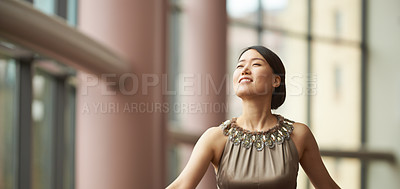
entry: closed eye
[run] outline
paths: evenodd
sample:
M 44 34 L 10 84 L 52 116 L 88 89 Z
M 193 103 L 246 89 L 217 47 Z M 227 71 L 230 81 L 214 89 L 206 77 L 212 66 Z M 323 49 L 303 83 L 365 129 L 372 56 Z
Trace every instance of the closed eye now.
M 242 68 L 244 66 L 242 65 L 237 65 L 236 69 L 237 68 Z
M 253 66 L 261 66 L 261 64 L 259 63 L 254 63 Z

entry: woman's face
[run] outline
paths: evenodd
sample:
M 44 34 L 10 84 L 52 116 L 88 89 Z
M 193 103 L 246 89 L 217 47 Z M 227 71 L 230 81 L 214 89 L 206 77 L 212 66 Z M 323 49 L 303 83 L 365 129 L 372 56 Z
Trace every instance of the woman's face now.
M 279 86 L 280 81 L 280 77 L 274 74 L 272 69 L 267 62 L 260 53 L 253 49 L 250 49 L 243 53 L 239 60 L 236 68 L 233 74 L 233 85 L 236 95 L 242 99 L 247 97 L 265 95 L 272 95 L 274 88 Z

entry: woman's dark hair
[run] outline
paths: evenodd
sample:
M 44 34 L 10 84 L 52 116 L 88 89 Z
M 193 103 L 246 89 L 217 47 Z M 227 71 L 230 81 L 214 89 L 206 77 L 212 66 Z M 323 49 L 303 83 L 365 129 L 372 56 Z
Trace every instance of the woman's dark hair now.
M 251 49 L 253 49 L 260 53 L 267 62 L 272 69 L 274 73 L 275 74 L 279 76 L 280 76 L 281 80 L 279 87 L 276 87 L 272 95 L 271 105 L 271 109 L 276 109 L 281 106 L 284 102 L 286 97 L 285 74 L 285 69 L 283 64 L 281 60 L 274 52 L 267 48 L 263 46 L 251 46 L 246 48 L 245 48 L 240 55 L 239 58 L 247 51 Z

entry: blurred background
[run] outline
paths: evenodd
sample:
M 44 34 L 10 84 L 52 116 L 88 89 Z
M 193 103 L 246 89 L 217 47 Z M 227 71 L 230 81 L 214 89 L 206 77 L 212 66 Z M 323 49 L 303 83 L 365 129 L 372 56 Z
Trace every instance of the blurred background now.
M 232 90 L 231 77 L 241 50 L 248 46 L 259 44 L 268 47 L 280 56 L 286 67 L 287 98 L 285 104 L 274 112 L 293 120 L 307 124 L 312 130 L 319 145 L 324 162 L 333 179 L 343 188 L 400 188 L 400 174 L 400 69 L 400 1 L 392 0 L 229 0 L 225 1 L 205 0 L 116 0 L 112 1 L 78 0 L 1 0 L 0 8 L 0 189 L 53 189 L 164 188 L 177 177 L 187 162 L 194 144 L 206 129 L 241 114 L 241 103 Z M 197 188 L 216 188 L 214 171 L 211 166 Z M 298 188 L 314 188 L 304 172 L 299 169 Z

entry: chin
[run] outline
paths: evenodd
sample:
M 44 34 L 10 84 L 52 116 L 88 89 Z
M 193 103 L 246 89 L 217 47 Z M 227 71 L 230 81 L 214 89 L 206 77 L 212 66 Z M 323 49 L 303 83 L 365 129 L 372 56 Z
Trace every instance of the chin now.
M 238 96 L 238 97 L 243 99 L 244 98 L 256 95 L 256 94 L 249 90 L 238 90 L 240 91 L 236 91 L 236 96 Z
M 244 90 L 244 89 L 240 90 L 237 90 L 235 94 L 240 98 L 243 98 L 241 99 L 248 97 L 261 96 L 265 96 L 272 95 L 273 91 L 256 91 L 248 89 Z

